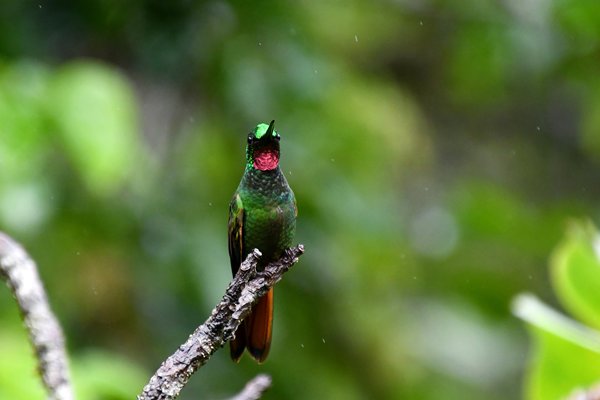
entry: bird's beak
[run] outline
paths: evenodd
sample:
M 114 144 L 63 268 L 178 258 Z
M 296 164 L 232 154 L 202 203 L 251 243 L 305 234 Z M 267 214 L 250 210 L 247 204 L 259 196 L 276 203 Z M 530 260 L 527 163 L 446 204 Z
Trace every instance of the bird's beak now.
M 274 125 L 275 121 L 273 119 L 270 123 L 268 128 L 267 131 L 263 137 L 266 138 L 272 138 L 272 136 L 274 129 Z

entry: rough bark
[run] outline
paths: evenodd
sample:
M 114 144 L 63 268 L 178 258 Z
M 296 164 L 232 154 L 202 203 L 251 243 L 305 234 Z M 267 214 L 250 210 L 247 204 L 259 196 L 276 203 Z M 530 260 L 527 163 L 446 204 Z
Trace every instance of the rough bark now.
M 0 276 L 6 281 L 16 300 L 21 313 L 36 355 L 43 383 L 48 393 L 48 398 L 52 400 L 73 400 L 73 393 L 69 376 L 67 358 L 63 333 L 61 328 L 49 305 L 46 294 L 38 274 L 37 268 L 34 262 L 20 245 L 8 236 L 0 232 Z
M 175 399 L 186 384 L 193 373 L 197 371 L 222 346 L 231 339 L 242 321 L 250 312 L 252 307 L 262 295 L 281 279 L 282 275 L 290 269 L 304 251 L 303 244 L 287 250 L 280 260 L 269 264 L 263 271 L 257 272 L 256 265 L 261 254 L 257 249 L 253 250 L 242 264 L 236 275 L 228 287 L 221 301 L 214 309 L 210 317 L 190 335 L 186 342 L 179 347 L 176 352 L 165 360 L 138 397 L 138 400 L 168 400 Z M 266 383 L 262 377 L 258 383 Z

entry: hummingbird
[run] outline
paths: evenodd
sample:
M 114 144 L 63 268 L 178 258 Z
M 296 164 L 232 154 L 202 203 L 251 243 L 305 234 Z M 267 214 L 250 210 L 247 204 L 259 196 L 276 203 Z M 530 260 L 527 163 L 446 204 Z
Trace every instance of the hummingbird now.
M 263 270 L 267 264 L 280 258 L 285 250 L 291 246 L 296 227 L 297 208 L 294 194 L 280 168 L 280 135 L 274 128 L 274 120 L 269 124 L 261 123 L 248 135 L 246 150 L 246 163 L 244 172 L 238 187 L 230 203 L 228 225 L 228 247 L 232 272 L 235 277 L 241 263 L 254 248 L 260 249 L 262 256 L 257 265 L 257 270 Z M 245 348 L 258 363 L 264 362 L 268 355 L 271 346 L 274 302 L 272 287 L 254 306 L 248 317 L 244 320 L 235 333 L 235 338 L 230 341 L 230 354 L 233 361 L 238 362 Z

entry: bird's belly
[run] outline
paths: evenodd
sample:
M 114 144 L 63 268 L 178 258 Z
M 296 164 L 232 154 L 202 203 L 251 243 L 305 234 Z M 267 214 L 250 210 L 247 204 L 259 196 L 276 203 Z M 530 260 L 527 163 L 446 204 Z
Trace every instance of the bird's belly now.
M 293 237 L 295 230 L 295 217 L 293 208 L 279 205 L 273 207 L 263 208 L 246 211 L 244 226 L 244 253 L 248 253 L 254 248 L 258 248 L 262 254 L 260 265 L 264 265 L 279 258 L 284 250 L 291 246 Z

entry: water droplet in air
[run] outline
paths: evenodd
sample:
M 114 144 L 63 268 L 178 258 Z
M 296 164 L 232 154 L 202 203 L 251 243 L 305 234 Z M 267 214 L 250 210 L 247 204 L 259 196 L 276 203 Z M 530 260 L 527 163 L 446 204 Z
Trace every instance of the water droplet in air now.
M 355 34 L 354 37 L 356 43 L 358 43 L 359 39 L 358 40 L 358 35 Z

